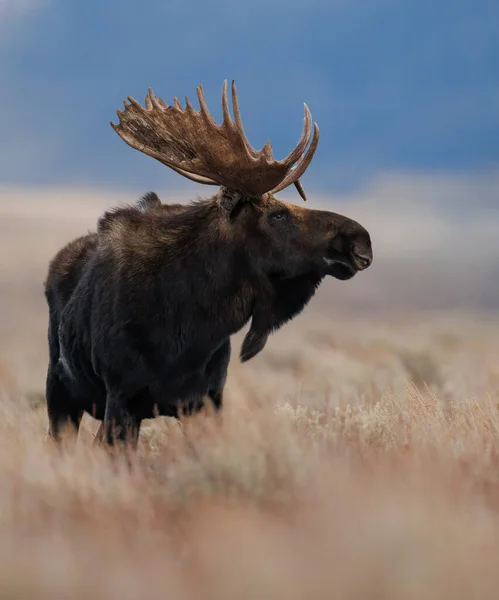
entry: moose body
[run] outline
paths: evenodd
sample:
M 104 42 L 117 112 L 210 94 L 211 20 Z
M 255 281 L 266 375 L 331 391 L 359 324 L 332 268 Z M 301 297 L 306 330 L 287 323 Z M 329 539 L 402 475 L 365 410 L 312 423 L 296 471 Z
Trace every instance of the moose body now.
M 202 322 L 196 322 L 195 310 L 182 315 L 182 305 L 190 306 L 188 295 L 203 296 L 202 280 L 193 278 L 200 288 L 197 292 L 173 273 L 167 278 L 161 276 L 161 265 L 142 264 L 151 270 L 147 273 L 135 272 L 131 278 L 126 265 L 121 270 L 112 250 L 107 258 L 99 246 L 99 233 L 92 233 L 68 243 L 52 260 L 45 286 L 45 293 L 49 308 L 49 367 L 47 375 L 47 400 L 50 421 L 54 435 L 67 420 L 77 429 L 85 411 L 97 419 L 104 420 L 110 390 L 116 389 L 130 410 L 129 424 L 138 431 L 141 420 L 157 415 L 178 416 L 179 409 L 189 412 L 201 408 L 205 396 L 210 397 L 216 409 L 220 408 L 231 351 L 230 337 L 222 330 L 214 344 L 209 333 L 203 343 Z M 160 208 L 162 219 L 183 209 L 183 205 L 163 205 L 155 194 L 148 194 L 129 212 L 133 214 Z M 195 354 L 181 345 L 179 337 L 175 338 L 177 319 L 199 333 Z M 119 222 L 128 217 L 128 210 L 119 210 L 105 218 Z M 182 335 L 193 338 L 193 332 L 185 331 Z M 173 281 L 178 281 L 178 285 L 168 285 Z M 154 304 L 159 297 L 161 305 Z
M 231 352 L 230 337 L 252 320 L 240 352 L 241 361 L 247 361 L 263 349 L 270 333 L 301 312 L 325 276 L 348 279 L 371 263 L 372 253 L 369 233 L 355 221 L 334 213 L 301 208 L 277 200 L 272 194 L 286 177 L 305 196 L 297 178 L 304 169 L 302 156 L 291 179 L 288 166 L 269 178 L 255 176 L 257 187 L 244 180 L 236 182 L 237 170 L 232 166 L 225 180 L 219 169 L 212 169 L 222 181 L 211 180 L 202 164 L 188 170 L 189 163 L 173 154 L 171 138 L 146 145 L 140 135 L 158 136 L 154 123 L 145 123 L 144 114 L 170 115 L 174 120 L 200 114 L 212 128 L 219 127 L 206 116 L 204 100 L 200 94 L 201 114 L 191 108 L 169 107 L 150 94 L 145 110 L 137 116 L 138 102 L 125 107 L 120 126 L 114 126 L 124 140 L 150 154 L 189 178 L 208 184 L 220 183 L 221 190 L 211 198 L 184 205 L 164 205 L 155 194 L 148 194 L 136 205 L 107 211 L 99 220 L 97 231 L 72 241 L 53 258 L 44 288 L 49 309 L 49 361 L 46 388 L 50 436 L 58 441 L 62 426 L 69 422 L 78 430 L 84 411 L 103 421 L 105 440 L 111 444 L 117 439 L 137 443 L 141 420 L 159 415 L 178 417 L 180 412 L 199 411 L 208 396 L 217 409 L 221 407 Z M 241 152 L 241 129 L 234 86 L 233 97 L 238 137 L 231 131 L 224 111 L 224 139 Z M 263 150 L 268 168 L 282 163 L 271 162 L 268 151 Z M 244 149 L 256 162 L 258 154 L 248 145 Z M 174 151 L 184 157 L 180 141 Z M 305 148 L 300 151 L 290 155 L 295 162 Z M 317 146 L 317 127 L 311 144 Z M 194 137 L 187 138 L 192 152 Z M 310 126 L 307 114 L 304 135 Z M 163 154 L 157 149 L 164 142 Z M 310 162 L 310 148 L 305 158 Z

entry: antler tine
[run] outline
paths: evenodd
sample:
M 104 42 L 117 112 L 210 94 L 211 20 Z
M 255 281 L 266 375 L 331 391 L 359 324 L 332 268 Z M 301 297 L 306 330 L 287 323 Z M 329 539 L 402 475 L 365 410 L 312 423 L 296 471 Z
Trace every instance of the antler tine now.
M 240 113 L 237 94 L 236 86 L 234 80 L 232 80 L 232 101 L 235 120 L 237 128 L 245 145 L 248 152 L 254 157 L 256 157 L 258 153 L 252 146 L 247 138 L 246 134 L 245 134 Z M 267 149 L 267 143 L 265 147 L 266 151 L 265 156 L 270 160 L 274 160 L 271 151 L 269 156 Z
M 150 100 L 152 103 L 153 107 L 160 111 L 165 109 L 169 106 L 162 100 L 156 97 L 152 89 L 153 88 L 148 88 L 149 96 Z
M 227 90 L 227 80 L 224 80 L 222 91 L 222 99 L 223 121 L 223 125 L 228 128 L 232 128 L 233 122 L 230 115 L 228 103 Z
M 307 199 L 305 191 L 299 179 L 298 180 L 294 182 L 294 184 L 299 194 L 305 202 Z
M 258 163 L 258 153 L 250 147 L 243 131 L 240 130 L 237 121 L 233 121 L 230 115 L 227 91 L 227 80 L 224 80 L 222 92 L 223 128 L 225 128 L 228 135 L 229 135 L 234 146 L 234 149 L 240 159 L 244 159 L 244 162 L 249 166 Z M 234 97 L 234 81 L 232 87 L 233 99 Z M 238 109 L 237 98 L 236 98 L 236 105 Z
M 282 190 L 294 183 L 295 185 L 308 167 L 316 151 L 319 139 L 319 130 L 318 125 L 314 122 L 314 132 L 311 144 L 306 153 L 299 161 L 296 165 L 294 169 L 290 170 L 280 184 L 273 188 L 271 192 L 273 194 Z M 300 183 L 296 186 L 302 198 L 304 194 L 303 188 Z
M 196 90 L 197 91 L 198 99 L 200 106 L 200 110 L 201 114 L 208 125 L 213 129 L 219 128 L 219 126 L 213 118 L 207 106 L 205 99 L 203 90 L 202 85 L 199 85 Z
M 302 155 L 310 140 L 312 132 L 312 119 L 310 111 L 306 103 L 304 103 L 304 113 L 305 111 L 303 130 L 300 138 L 294 149 L 283 159 L 279 163 L 285 165 L 293 165 L 301 155 Z
M 189 112 L 193 113 L 196 112 L 191 103 L 187 95 L 185 96 L 186 106 L 186 111 Z

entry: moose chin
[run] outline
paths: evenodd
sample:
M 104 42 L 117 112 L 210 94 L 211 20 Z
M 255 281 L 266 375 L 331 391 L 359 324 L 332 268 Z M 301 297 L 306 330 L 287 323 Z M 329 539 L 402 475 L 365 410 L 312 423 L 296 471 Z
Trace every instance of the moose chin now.
M 63 427 L 71 424 L 76 435 L 85 411 L 102 422 L 96 439 L 111 445 L 120 442 L 136 447 L 142 419 L 160 415 L 175 417 L 201 409 L 206 399 L 220 410 L 231 352 L 230 337 L 252 321 L 240 351 L 240 360 L 247 361 L 263 350 L 269 335 L 302 311 L 326 276 L 346 281 L 372 264 L 372 250 L 369 232 L 349 217 L 327 211 L 309 209 L 276 199 L 276 194 L 293 184 L 304 201 L 307 197 L 300 181 L 315 153 L 320 133 L 306 104 L 303 131 L 295 148 L 282 160 L 274 160 L 270 142 L 257 152 L 250 144 L 244 133 L 234 81 L 231 86 L 234 119 L 230 116 L 226 81 L 222 93 L 223 121 L 219 126 L 208 111 L 201 85 L 197 88 L 200 110 L 195 110 L 187 98 L 184 109 L 176 99 L 171 107 L 149 90 L 144 107 L 130 96 L 112 127 L 129 146 L 150 156 L 194 182 L 219 188 L 213 196 L 185 204 L 165 204 L 151 191 L 132 206 L 111 209 L 100 217 L 96 231 L 74 240 L 61 249 L 51 261 L 44 287 L 49 313 L 48 337 L 49 351 L 46 391 L 50 438 L 59 443 Z

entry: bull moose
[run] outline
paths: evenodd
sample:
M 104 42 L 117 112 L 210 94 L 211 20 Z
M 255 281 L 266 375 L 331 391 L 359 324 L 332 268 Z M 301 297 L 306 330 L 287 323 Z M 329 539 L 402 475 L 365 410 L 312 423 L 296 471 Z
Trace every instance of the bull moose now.
M 137 446 L 141 420 L 159 415 L 175 417 L 201 409 L 208 397 L 217 409 L 221 408 L 231 350 L 230 337 L 252 320 L 240 351 L 240 361 L 248 361 L 263 349 L 270 334 L 302 311 L 326 275 L 346 281 L 373 262 L 370 234 L 357 222 L 334 212 L 307 209 L 278 200 L 275 194 L 293 184 L 305 201 L 307 196 L 300 181 L 318 146 L 319 131 L 306 104 L 302 134 L 295 148 L 283 160 L 275 161 L 269 141 L 259 152 L 251 146 L 243 130 L 235 85 L 232 81 L 233 120 L 229 113 L 226 80 L 222 90 L 223 122 L 219 126 L 208 111 L 201 85 L 197 88 L 200 110 L 195 110 L 187 97 L 185 110 L 176 98 L 170 107 L 149 89 L 143 106 L 130 96 L 118 113 L 119 123 L 111 126 L 128 145 L 152 157 L 183 176 L 201 184 L 219 186 L 218 193 L 207 199 L 192 200 L 189 204 L 164 204 L 153 192 L 146 195 L 137 204 L 108 210 L 99 218 L 96 231 L 67 243 L 52 259 L 44 285 L 49 315 L 48 335 L 49 353 L 46 393 L 50 438 L 59 443 L 63 425 L 72 424 L 77 434 L 84 411 L 100 420 L 104 442 L 113 446 L 117 441 Z

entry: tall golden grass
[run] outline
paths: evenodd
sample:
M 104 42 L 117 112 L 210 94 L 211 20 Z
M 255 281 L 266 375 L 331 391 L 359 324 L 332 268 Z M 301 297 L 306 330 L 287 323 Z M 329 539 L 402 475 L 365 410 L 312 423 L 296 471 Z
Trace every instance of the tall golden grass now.
M 86 416 L 77 444 L 67 441 L 61 454 L 45 444 L 46 420 L 43 394 L 24 396 L 4 373 L 0 411 L 0 597 L 61 599 L 162 598 L 176 599 L 329 598 L 375 599 L 497 598 L 499 587 L 499 394 L 499 322 L 493 319 L 419 317 L 412 320 L 328 321 L 304 318 L 276 335 L 262 355 L 247 365 L 231 364 L 225 408 L 220 418 L 207 412 L 179 422 L 162 418 L 145 422 L 132 470 L 90 443 L 98 423 Z

